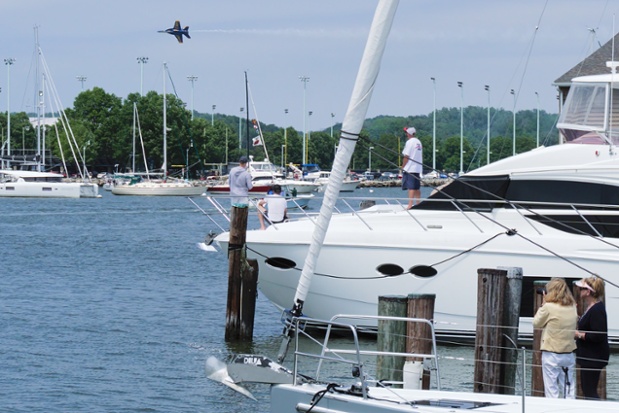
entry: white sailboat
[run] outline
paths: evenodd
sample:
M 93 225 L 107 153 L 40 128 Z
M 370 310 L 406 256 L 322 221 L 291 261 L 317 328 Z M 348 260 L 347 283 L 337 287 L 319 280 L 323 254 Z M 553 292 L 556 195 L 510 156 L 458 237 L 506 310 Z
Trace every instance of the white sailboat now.
M 150 174 L 147 173 L 145 179 L 136 178 L 114 186 L 111 191 L 114 195 L 162 196 L 201 196 L 205 191 L 205 187 L 194 185 L 190 182 L 186 180 L 168 177 L 167 168 L 167 111 L 166 88 L 167 65 L 164 61 L 163 80 L 163 160 L 162 173 L 160 179 L 151 179 Z
M 48 66 L 39 43 L 38 34 L 38 27 L 35 27 L 35 47 L 36 63 L 35 88 L 38 92 L 37 119 L 36 129 L 37 133 L 37 156 L 34 162 L 26 161 L 17 164 L 12 160 L 6 160 L 9 165 L 9 169 L 0 169 L 0 197 L 68 198 L 93 198 L 98 197 L 98 185 L 90 180 L 76 140 L 60 100 Z M 81 182 L 75 182 L 67 181 L 63 174 L 46 171 L 45 127 L 42 118 L 46 105 L 54 112 L 58 113 L 57 126 L 65 132 L 69 149 L 73 156 Z M 61 145 L 59 143 L 64 170 L 67 169 Z M 45 100 L 48 94 L 52 99 Z M 34 170 L 28 169 L 34 167 Z

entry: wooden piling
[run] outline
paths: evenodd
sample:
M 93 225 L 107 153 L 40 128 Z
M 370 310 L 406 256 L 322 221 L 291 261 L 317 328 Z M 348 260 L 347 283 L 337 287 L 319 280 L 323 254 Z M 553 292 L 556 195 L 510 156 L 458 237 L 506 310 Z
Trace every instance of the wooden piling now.
M 544 397 L 545 393 L 544 388 L 541 358 L 542 358 L 540 349 L 541 347 L 541 338 L 543 329 L 538 328 L 534 328 L 533 333 L 532 358 L 531 392 L 532 396 Z M 538 309 L 543 305 L 543 294 L 537 292 L 539 290 L 544 289 L 548 281 L 547 280 L 533 281 L 533 300 L 534 307 L 533 310 L 533 314 L 536 314 Z
M 258 295 L 257 287 L 259 268 L 257 260 L 253 259 L 246 260 L 247 265 L 243 267 L 241 284 L 241 303 L 239 335 L 239 340 L 244 341 L 251 341 L 253 338 L 253 334 L 257 293 Z
M 502 394 L 515 394 L 516 382 L 516 373 L 518 370 L 518 350 L 517 346 L 519 331 L 519 322 L 520 308 L 522 293 L 523 269 L 519 267 L 499 267 L 507 272 L 507 279 L 504 302 L 504 318 L 502 323 L 504 330 L 502 365 L 502 369 L 501 384 L 504 390 Z
M 377 351 L 383 351 L 404 353 L 406 350 L 406 322 L 402 321 L 384 320 L 378 320 Z M 397 382 L 403 382 L 403 377 L 404 357 L 392 356 L 382 356 L 377 356 L 377 379 L 381 380 Z M 378 315 L 382 316 L 403 317 L 407 317 L 407 296 L 380 296 L 378 299 Z M 403 387 L 400 385 L 394 385 L 394 387 Z
M 504 293 L 507 281 L 507 271 L 496 269 L 478 269 L 477 317 L 474 380 L 474 392 L 500 394 L 505 390 L 500 386 L 501 370 L 501 365 L 503 334 Z
M 432 354 L 432 332 L 430 326 L 424 323 L 408 323 L 407 330 L 407 350 L 410 353 L 425 354 Z M 408 318 L 418 318 L 430 320 L 434 320 L 435 294 L 408 294 Z M 421 386 L 422 389 L 429 390 L 430 386 L 430 371 L 424 368 Z M 405 361 L 423 362 L 424 358 L 417 358 L 411 357 Z
M 247 264 L 245 246 L 248 215 L 248 207 L 231 207 L 228 255 L 229 261 L 228 284 L 228 292 L 226 314 L 225 340 L 230 341 L 251 339 L 253 332 L 253 309 L 255 309 L 257 271 L 253 271 L 251 267 Z

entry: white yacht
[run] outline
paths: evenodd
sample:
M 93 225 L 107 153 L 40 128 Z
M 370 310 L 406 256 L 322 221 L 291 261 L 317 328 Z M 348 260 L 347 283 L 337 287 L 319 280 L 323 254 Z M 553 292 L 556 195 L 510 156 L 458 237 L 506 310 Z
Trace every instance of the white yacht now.
M 98 185 L 88 182 L 66 182 L 62 174 L 47 172 L 12 170 L 0 170 L 0 197 L 29 197 L 62 198 L 94 198 L 98 197 Z
M 488 165 L 463 175 L 409 211 L 400 206 L 376 206 L 353 213 L 333 215 L 326 232 L 303 308 L 304 315 L 325 320 L 336 314 L 345 313 L 376 315 L 378 297 L 386 295 L 436 294 L 435 318 L 438 333 L 468 338 L 475 334 L 477 270 L 481 268 L 520 267 L 525 275 L 520 332 L 525 337 L 531 334 L 533 282 L 559 276 L 571 281 L 594 274 L 606 280 L 606 304 L 609 315 L 619 312 L 619 162 L 619 76 L 614 72 L 619 63 L 609 63 L 611 73 L 574 79 L 558 123 L 563 144 L 539 148 Z M 291 309 L 316 223 L 313 219 L 304 218 L 267 231 L 247 231 L 248 257 L 258 260 L 261 292 L 281 309 Z M 619 318 L 609 317 L 609 337 L 616 345 L 619 341 Z M 227 251 L 228 233 L 223 233 L 215 239 Z

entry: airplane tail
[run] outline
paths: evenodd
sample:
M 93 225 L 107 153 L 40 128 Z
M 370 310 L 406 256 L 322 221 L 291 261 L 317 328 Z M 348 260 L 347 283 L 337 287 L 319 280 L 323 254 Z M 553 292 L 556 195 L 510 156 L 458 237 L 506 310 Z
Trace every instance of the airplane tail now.
M 185 35 L 188 39 L 192 39 L 191 38 L 189 35 L 189 26 L 185 26 L 183 30 Z

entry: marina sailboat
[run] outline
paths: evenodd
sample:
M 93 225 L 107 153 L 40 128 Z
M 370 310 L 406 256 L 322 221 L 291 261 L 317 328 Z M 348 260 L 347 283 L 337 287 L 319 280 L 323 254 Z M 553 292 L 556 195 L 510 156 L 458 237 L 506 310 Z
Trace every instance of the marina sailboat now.
M 166 88 L 167 64 L 164 62 L 163 79 L 163 160 L 162 171 L 158 179 L 152 178 L 147 170 L 146 178 L 142 178 L 137 176 L 123 183 L 113 186 L 111 192 L 116 195 L 164 196 L 201 196 L 204 192 L 204 187 L 195 185 L 186 180 L 168 177 L 167 164 L 167 111 Z
M 38 32 L 38 27 L 35 27 L 35 49 L 36 63 L 35 90 L 38 91 L 37 118 L 35 125 L 37 135 L 37 156 L 32 160 L 17 161 L 10 156 L 2 159 L 2 169 L 0 169 L 0 197 L 64 198 L 94 198 L 99 197 L 97 183 L 91 182 L 83 159 L 76 139 L 71 128 L 64 109 L 61 105 L 53 79 L 39 43 Z M 64 174 L 47 170 L 47 163 L 54 160 L 46 158 L 45 138 L 46 131 L 43 108 L 51 108 L 53 112 L 58 114 L 55 130 L 57 134 L 59 129 L 63 130 L 67 138 L 66 143 L 75 160 L 75 165 L 79 178 L 76 182 L 67 180 Z M 64 171 L 68 171 L 59 137 L 57 136 L 59 143 Z M 49 94 L 52 99 L 46 99 Z

